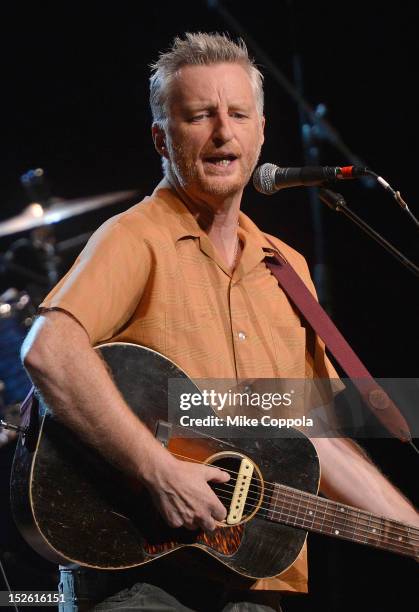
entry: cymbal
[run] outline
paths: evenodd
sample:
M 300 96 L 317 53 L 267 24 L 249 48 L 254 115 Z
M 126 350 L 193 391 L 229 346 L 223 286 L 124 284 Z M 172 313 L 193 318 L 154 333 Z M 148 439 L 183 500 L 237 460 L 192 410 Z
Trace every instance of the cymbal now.
M 87 198 L 82 198 L 67 200 L 54 200 L 51 206 L 45 207 L 38 203 L 33 203 L 26 207 L 24 211 L 20 214 L 0 223 L 0 237 L 2 237 L 43 226 L 56 223 L 68 218 L 85 213 L 92 210 L 108 206 L 118 202 L 132 198 L 139 193 L 135 190 L 128 190 L 108 193 Z

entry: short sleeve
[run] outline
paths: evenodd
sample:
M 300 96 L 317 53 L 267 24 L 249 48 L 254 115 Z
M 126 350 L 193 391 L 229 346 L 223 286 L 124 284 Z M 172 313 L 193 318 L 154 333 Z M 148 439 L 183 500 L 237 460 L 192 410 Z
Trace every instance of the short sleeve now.
M 131 317 L 141 299 L 150 273 L 150 262 L 151 258 L 148 245 L 141 237 L 136 237 L 128 225 L 112 218 L 99 228 L 91 238 L 68 272 L 47 296 L 39 307 L 40 314 L 45 309 L 58 308 L 69 313 L 81 324 L 88 334 L 92 345 L 96 344 L 112 337 Z

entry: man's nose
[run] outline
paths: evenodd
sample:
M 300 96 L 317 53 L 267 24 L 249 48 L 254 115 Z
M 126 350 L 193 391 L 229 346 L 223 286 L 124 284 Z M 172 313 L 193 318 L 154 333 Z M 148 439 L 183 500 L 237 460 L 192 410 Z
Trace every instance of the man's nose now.
M 226 113 L 220 113 L 215 116 L 213 135 L 213 139 L 216 144 L 222 144 L 228 142 L 233 139 L 234 135 L 230 116 Z

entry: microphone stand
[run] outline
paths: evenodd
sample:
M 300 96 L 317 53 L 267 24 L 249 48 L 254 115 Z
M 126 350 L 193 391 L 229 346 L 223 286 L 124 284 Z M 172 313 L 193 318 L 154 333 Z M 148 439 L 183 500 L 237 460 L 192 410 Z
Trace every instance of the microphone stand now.
M 298 88 L 294 86 L 271 58 L 255 40 L 251 36 L 244 27 L 222 4 L 219 0 L 207 0 L 208 9 L 216 10 L 229 26 L 245 39 L 248 46 L 253 49 L 256 56 L 266 70 L 281 87 L 303 110 L 314 125 L 318 125 L 327 140 L 341 152 L 344 158 L 351 162 L 352 165 L 356 165 L 367 166 L 366 162 L 359 156 L 354 153 L 346 144 L 337 129 L 320 113 L 310 105 L 300 92 Z
M 332 210 L 336 212 L 341 212 L 354 223 L 359 227 L 368 235 L 381 245 L 385 249 L 396 259 L 417 276 L 419 276 L 419 268 L 392 245 L 377 232 L 373 229 L 362 219 L 349 208 L 345 200 L 341 194 L 325 188 L 319 188 L 319 199 L 323 202 Z
M 399 191 L 394 190 L 390 184 L 382 177 L 370 170 L 367 170 L 367 173 L 371 176 L 373 176 L 376 180 L 385 190 L 389 192 L 402 209 L 408 214 L 409 218 L 413 221 L 415 225 L 419 228 L 419 219 L 413 214 L 405 200 L 402 197 Z
M 217 11 L 224 21 L 241 36 L 245 39 L 248 46 L 252 48 L 258 60 L 287 94 L 298 105 L 299 119 L 303 149 L 306 165 L 318 165 L 319 155 L 319 144 L 323 141 L 330 142 L 336 149 L 342 153 L 343 157 L 354 165 L 364 166 L 368 165 L 347 146 L 337 129 L 325 118 L 326 110 L 325 106 L 321 104 L 314 108 L 306 99 L 303 94 L 302 63 L 295 46 L 293 53 L 293 68 L 295 85 L 288 79 L 275 62 L 253 38 L 245 28 L 223 4 L 220 0 L 207 0 L 208 8 Z M 326 250 L 325 237 L 321 214 L 317 205 L 317 188 L 309 188 L 309 197 L 314 235 L 314 253 L 315 263 L 313 272 L 315 285 L 320 302 L 330 314 L 332 307 L 330 295 L 328 288 L 328 279 L 325 254 Z M 295 42 L 295 31 L 292 10 L 292 3 L 289 1 L 290 17 L 290 24 L 293 29 L 292 36 Z
M 374 230 L 362 219 L 351 210 L 347 205 L 345 200 L 341 194 L 325 188 L 319 188 L 319 198 L 332 210 L 336 212 L 341 212 L 367 234 L 377 242 L 395 258 L 417 276 L 419 276 L 419 268 L 399 251 L 390 243 Z M 419 454 L 419 450 L 411 438 L 408 442 L 413 449 Z

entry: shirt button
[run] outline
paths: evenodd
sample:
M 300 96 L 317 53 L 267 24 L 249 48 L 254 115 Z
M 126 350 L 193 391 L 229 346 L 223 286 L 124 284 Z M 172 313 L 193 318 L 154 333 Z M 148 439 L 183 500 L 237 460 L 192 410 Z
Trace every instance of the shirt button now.
M 238 339 L 242 341 L 246 339 L 246 334 L 244 332 L 240 331 L 238 334 Z

